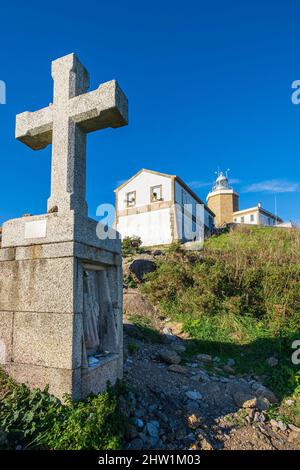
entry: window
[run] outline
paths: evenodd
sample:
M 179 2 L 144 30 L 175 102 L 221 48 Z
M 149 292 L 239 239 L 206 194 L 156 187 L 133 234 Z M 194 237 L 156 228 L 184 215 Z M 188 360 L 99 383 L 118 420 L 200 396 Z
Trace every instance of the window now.
M 128 192 L 126 195 L 126 203 L 127 207 L 131 207 L 135 206 L 136 202 L 136 191 L 131 191 L 133 192 Z
M 242 216 L 241 219 L 241 223 L 244 223 L 244 216 Z
M 250 217 L 250 221 L 253 222 L 254 222 L 254 214 L 251 214 Z
M 162 201 L 162 185 L 157 185 L 159 186 L 154 186 L 150 188 L 150 196 L 151 202 Z
M 234 218 L 234 222 L 237 222 L 237 218 Z

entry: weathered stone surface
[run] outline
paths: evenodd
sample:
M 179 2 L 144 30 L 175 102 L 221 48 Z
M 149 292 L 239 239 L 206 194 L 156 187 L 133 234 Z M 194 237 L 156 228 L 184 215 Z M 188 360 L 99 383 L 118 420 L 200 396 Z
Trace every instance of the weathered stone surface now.
M 82 349 L 81 345 L 82 335 L 82 314 L 77 314 L 73 315 L 69 314 L 39 313 L 18 312 L 14 314 L 14 327 L 13 358 L 14 362 L 19 363 L 39 365 L 49 367 L 67 369 L 74 369 L 81 366 L 82 358 Z
M 127 124 L 127 99 L 114 80 L 103 84 L 95 91 L 86 94 L 89 84 L 89 74 L 73 53 L 52 62 L 52 77 L 54 81 L 54 92 L 53 103 L 48 107 L 35 112 L 25 112 L 17 116 L 16 125 L 16 138 L 35 150 L 41 149 L 52 143 L 52 163 L 51 194 L 48 204 L 48 211 L 57 205 L 59 212 L 67 213 L 71 210 L 87 215 L 87 206 L 85 201 L 86 171 L 86 133 L 109 127 L 118 127 Z
M 10 361 L 12 357 L 12 352 L 13 330 L 13 312 L 0 312 L 0 365 L 6 363 Z
M 127 124 L 127 100 L 115 81 L 107 82 L 94 91 L 86 94 L 89 84 L 88 73 L 73 53 L 52 62 L 52 75 L 54 82 L 54 100 L 48 107 L 32 113 L 26 112 L 17 116 L 16 137 L 31 148 L 38 150 L 52 143 L 52 165 L 51 194 L 48 204 L 48 214 L 36 216 L 26 216 L 5 222 L 3 229 L 0 256 L 0 308 L 4 313 L 3 328 L 0 328 L 0 344 L 5 350 L 2 355 L 6 370 L 18 381 L 27 383 L 30 387 L 50 385 L 50 391 L 58 396 L 68 393 L 74 398 L 79 398 L 92 392 L 97 393 L 105 388 L 108 380 L 112 383 L 122 375 L 122 287 L 121 246 L 119 236 L 114 230 L 110 231 L 110 239 L 101 237 L 102 225 L 87 217 L 87 206 L 85 201 L 86 159 L 86 133 L 107 127 L 117 127 Z M 98 342 L 93 353 L 104 350 L 110 352 L 93 368 L 88 368 L 86 333 L 82 326 L 87 324 L 87 312 L 100 319 L 102 343 Z
M 36 249 L 37 259 L 1 262 L 0 277 L 0 310 L 12 311 L 35 312 L 68 313 L 73 313 L 73 307 L 74 283 L 73 281 L 74 258 L 46 259 L 38 259 L 38 247 L 31 247 Z
M 107 388 L 107 384 L 108 380 L 113 386 L 115 384 L 118 378 L 121 379 L 123 374 L 122 359 L 116 354 L 108 357 L 103 360 L 99 365 L 94 368 L 88 368 L 82 369 L 81 386 L 81 396 L 84 397 L 88 396 L 90 393 L 97 394 L 103 392 Z
M 80 399 L 82 397 L 81 390 L 81 369 L 69 369 L 55 368 L 29 364 L 19 364 L 11 363 L 4 367 L 5 371 L 17 382 L 24 383 L 32 389 L 37 387 L 37 388 L 43 389 L 49 384 L 49 392 L 62 399 L 64 394 L 71 395 L 74 400 Z

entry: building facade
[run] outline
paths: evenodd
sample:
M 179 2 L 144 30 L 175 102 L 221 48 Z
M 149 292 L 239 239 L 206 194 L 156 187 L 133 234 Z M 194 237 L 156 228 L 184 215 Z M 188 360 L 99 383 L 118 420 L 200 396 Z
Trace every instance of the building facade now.
M 194 241 L 202 241 L 205 235 L 212 233 L 214 228 L 214 213 L 178 176 L 166 174 L 146 169 L 142 169 L 135 175 L 116 189 L 116 217 L 115 226 L 123 238 L 127 236 L 140 236 L 143 246 L 151 246 L 169 244 L 178 240 L 183 242 Z

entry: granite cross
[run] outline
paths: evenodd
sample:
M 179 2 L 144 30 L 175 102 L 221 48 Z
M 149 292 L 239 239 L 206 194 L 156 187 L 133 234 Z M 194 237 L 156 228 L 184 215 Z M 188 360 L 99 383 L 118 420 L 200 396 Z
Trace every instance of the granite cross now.
M 35 150 L 40 150 L 52 143 L 51 195 L 48 201 L 48 209 L 62 213 L 73 211 L 78 214 L 87 215 L 87 205 L 85 200 L 86 178 L 86 133 L 109 127 L 119 127 L 127 124 L 127 112 L 128 106 L 127 99 L 114 79 L 101 85 L 95 91 L 87 92 L 89 85 L 89 76 L 87 71 L 79 61 L 75 54 L 70 54 L 52 62 L 52 76 L 54 83 L 54 93 L 53 104 L 36 112 L 25 112 L 17 116 L 16 125 L 16 138 Z

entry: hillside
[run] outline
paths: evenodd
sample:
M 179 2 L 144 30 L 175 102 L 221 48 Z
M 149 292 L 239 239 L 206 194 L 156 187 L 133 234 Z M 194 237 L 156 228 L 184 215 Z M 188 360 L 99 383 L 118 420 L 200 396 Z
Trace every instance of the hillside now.
M 274 417 L 287 424 L 300 426 L 300 378 L 299 365 L 292 364 L 293 342 L 300 338 L 300 230 L 289 230 L 241 227 L 233 231 L 210 238 L 200 252 L 185 251 L 179 244 L 153 250 L 138 249 L 136 254 L 131 253 L 124 261 L 126 281 L 131 288 L 125 291 L 125 321 L 136 326 L 141 336 L 148 341 L 160 341 L 156 337 L 174 336 L 184 346 L 180 354 L 182 367 L 198 364 L 202 372 L 213 374 L 212 379 L 216 381 L 225 376 L 235 383 L 239 380 L 258 380 L 276 394 L 276 404 L 270 406 L 267 416 L 260 418 L 268 423 Z M 141 280 L 141 268 L 136 277 L 137 265 L 144 266 L 148 272 L 149 262 L 157 266 Z M 132 358 L 131 380 L 135 377 L 135 359 L 140 355 L 137 351 Z M 204 367 L 198 360 L 199 354 L 210 357 Z M 142 370 L 141 383 L 145 382 L 149 364 Z M 149 383 L 159 381 L 159 377 L 155 372 L 153 377 L 149 377 Z M 145 356 L 145 348 L 140 345 L 136 349 L 142 348 Z

